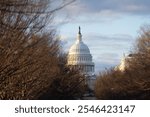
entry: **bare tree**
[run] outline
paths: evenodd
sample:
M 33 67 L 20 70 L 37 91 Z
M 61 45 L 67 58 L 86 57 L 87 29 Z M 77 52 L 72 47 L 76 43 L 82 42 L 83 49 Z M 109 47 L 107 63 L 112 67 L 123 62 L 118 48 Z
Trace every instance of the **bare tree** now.
M 134 56 L 128 61 L 128 68 L 123 72 L 122 72 L 118 70 L 114 70 L 106 71 L 106 73 L 101 74 L 98 76 L 98 80 L 97 80 L 95 89 L 96 95 L 98 99 L 150 99 L 150 28 L 149 26 L 142 28 L 140 36 L 138 38 L 135 49 L 133 52 Z
M 129 64 L 130 64 L 130 70 L 135 69 L 136 66 L 136 69 L 141 69 L 138 71 L 149 71 L 150 67 L 150 26 L 148 25 L 143 27 L 142 26 L 140 34 L 137 40 L 137 45 L 136 43 L 135 49 L 134 51 L 135 55 Z
M 25 45 L 25 49 L 19 47 L 19 48 L 16 52 L 5 59 L 1 58 L 4 61 L 1 64 L 1 91 L 4 92 L 1 96 L 3 96 L 0 98 L 9 99 L 14 98 L 29 99 L 36 98 L 36 97 L 40 91 L 50 83 L 50 80 L 54 73 L 57 66 L 57 57 L 59 53 L 59 44 L 57 41 L 53 40 L 53 37 L 52 37 L 44 35 L 40 37 L 33 36 L 33 41 Z M 49 40 L 51 40 L 50 44 Z M 18 47 L 17 45 L 14 47 Z
M 73 1 L 60 0 L 61 2 L 59 6 L 55 7 L 53 5 L 54 1 L 44 0 L 0 0 L 0 99 L 37 99 L 41 95 L 42 91 L 46 89 L 51 83 L 51 79 L 55 76 L 54 74 L 59 70 L 58 63 L 58 58 L 60 51 L 59 41 L 56 39 L 56 35 L 55 30 L 51 29 L 48 34 L 44 34 L 45 30 L 45 26 L 52 22 L 53 16 L 56 11 L 71 3 Z

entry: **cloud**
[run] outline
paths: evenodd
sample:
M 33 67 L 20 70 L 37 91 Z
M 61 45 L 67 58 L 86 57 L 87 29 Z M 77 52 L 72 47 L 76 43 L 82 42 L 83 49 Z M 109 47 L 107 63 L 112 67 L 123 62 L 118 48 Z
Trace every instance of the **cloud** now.
M 71 4 L 70 4 L 59 11 L 55 13 L 54 23 L 53 25 L 57 27 L 57 26 L 61 26 L 68 23 L 74 24 L 76 23 L 80 24 L 84 24 L 104 23 L 112 23 L 112 22 L 117 20 L 122 19 L 129 15 L 130 16 L 134 16 L 134 15 L 139 17 L 143 16 L 145 18 L 149 18 L 150 16 L 150 0 L 74 0 L 76 1 Z M 57 0 L 59 1 L 64 1 L 62 0 Z M 56 4 L 58 2 L 54 3 Z M 62 2 L 58 3 L 60 4 Z M 54 5 L 52 5 L 52 6 L 56 6 Z
M 79 4 L 81 4 L 81 7 L 83 3 L 87 12 L 94 12 L 109 11 L 121 13 L 126 13 L 139 14 L 143 13 L 144 14 L 149 14 L 150 9 L 149 5 L 150 7 L 150 1 L 148 0 L 78 0 L 80 1 Z
M 106 21 L 110 22 L 116 19 L 118 19 L 125 15 L 136 15 L 141 16 L 146 15 L 150 15 L 150 0 L 76 0 L 74 3 L 69 5 L 62 10 L 59 17 L 62 15 L 67 15 L 65 16 L 69 18 L 65 18 L 67 22 L 71 21 L 72 23 L 75 22 L 85 23 L 94 22 L 106 22 Z M 68 19 L 70 20 L 67 20 Z
M 89 47 L 94 54 L 96 53 L 100 53 L 106 51 L 104 52 L 112 51 L 122 53 L 120 52 L 124 53 L 125 50 L 128 50 L 128 52 L 135 41 L 135 37 L 134 39 L 131 35 L 124 34 L 120 34 L 108 35 L 95 34 L 94 36 L 94 34 L 90 35 L 91 34 L 87 35 L 84 39 L 84 41 Z
M 95 40 L 108 42 L 106 41 L 116 41 L 119 42 L 117 41 L 121 42 L 119 41 L 124 42 L 122 41 L 126 42 L 134 40 L 134 39 L 131 35 L 127 34 L 117 34 L 109 35 L 95 34 L 88 34 L 90 35 L 86 35 L 85 38 L 86 40 L 90 41 L 92 38 L 92 41 Z

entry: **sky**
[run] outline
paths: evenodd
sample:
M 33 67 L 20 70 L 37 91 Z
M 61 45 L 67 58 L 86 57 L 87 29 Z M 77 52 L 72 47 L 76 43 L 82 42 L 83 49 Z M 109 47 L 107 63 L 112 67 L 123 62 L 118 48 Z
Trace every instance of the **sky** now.
M 69 5 L 63 9 L 56 15 L 55 19 L 55 23 L 58 24 L 57 29 L 60 35 L 60 38 L 62 42 L 62 46 L 67 53 L 72 44 L 76 41 L 76 37 L 78 32 L 78 28 L 80 25 L 81 29 L 82 37 L 85 44 L 88 46 L 93 57 L 93 60 L 95 64 L 95 69 L 96 73 L 97 73 L 115 66 L 119 64 L 121 59 L 123 56 L 123 54 L 128 55 L 134 48 L 135 43 L 140 31 L 140 27 L 145 25 L 150 24 L 150 0 L 76 0 L 76 1 Z

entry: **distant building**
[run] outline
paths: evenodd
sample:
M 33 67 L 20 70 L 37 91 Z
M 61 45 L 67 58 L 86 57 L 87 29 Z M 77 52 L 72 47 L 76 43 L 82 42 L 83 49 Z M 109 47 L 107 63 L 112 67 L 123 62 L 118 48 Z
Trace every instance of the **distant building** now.
M 68 55 L 68 57 L 67 64 L 75 69 L 79 69 L 81 72 L 82 73 L 86 76 L 86 82 L 91 90 L 95 89 L 94 88 L 95 80 L 96 79 L 94 71 L 95 71 L 95 66 L 93 62 L 92 61 L 92 56 L 88 47 L 82 40 L 82 36 L 80 27 L 79 26 L 79 31 L 77 35 L 77 38 L 75 42 L 71 47 L 69 50 Z
M 115 70 L 125 71 L 125 69 L 129 68 L 129 63 L 131 59 L 135 56 L 137 55 L 135 54 L 130 54 L 127 56 L 123 56 L 123 59 L 122 57 L 121 61 L 119 65 L 115 67 Z

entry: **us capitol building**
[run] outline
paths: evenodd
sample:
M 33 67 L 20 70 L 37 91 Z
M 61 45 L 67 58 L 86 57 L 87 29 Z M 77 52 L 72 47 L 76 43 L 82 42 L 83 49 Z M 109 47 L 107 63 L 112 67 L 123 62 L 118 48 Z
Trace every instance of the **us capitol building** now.
M 94 90 L 94 86 L 96 78 L 95 75 L 94 71 L 95 67 L 94 62 L 92 62 L 92 56 L 89 49 L 87 45 L 83 43 L 82 36 L 80 27 L 79 26 L 79 31 L 77 35 L 77 38 L 75 42 L 71 47 L 69 50 L 68 55 L 67 65 L 73 67 L 75 69 L 79 69 L 84 76 L 85 74 L 86 80 L 86 84 L 88 85 L 89 89 Z

